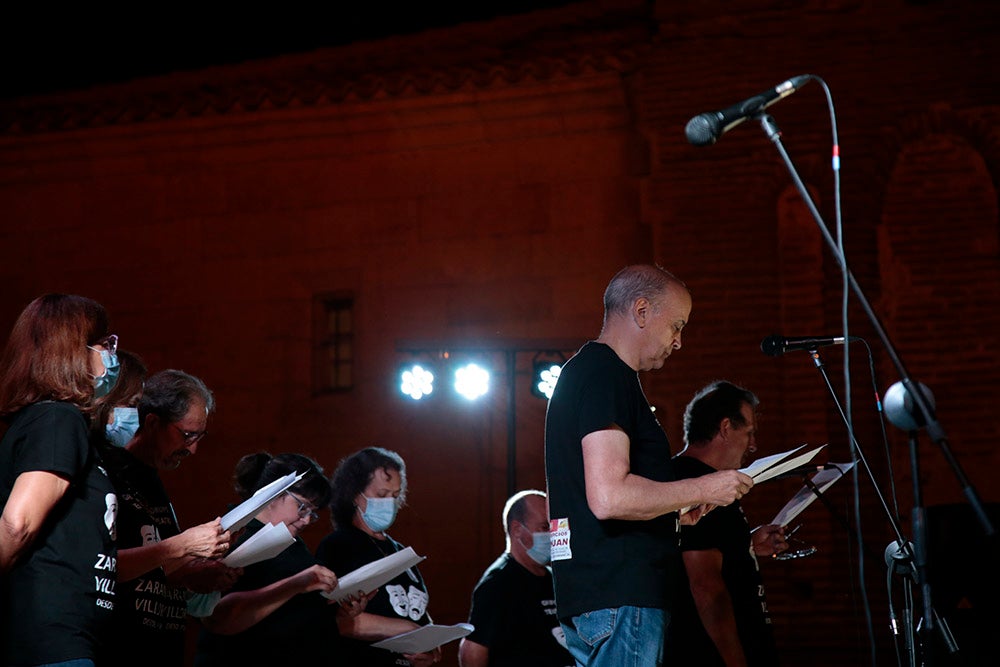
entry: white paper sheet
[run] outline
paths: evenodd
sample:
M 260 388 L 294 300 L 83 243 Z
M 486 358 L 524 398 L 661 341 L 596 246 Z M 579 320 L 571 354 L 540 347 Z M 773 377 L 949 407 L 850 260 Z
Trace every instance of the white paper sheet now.
M 237 531 L 246 525 L 270 502 L 279 495 L 287 490 L 303 477 L 305 473 L 289 473 L 289 474 L 261 488 L 252 496 L 222 517 L 221 522 L 224 530 Z
M 293 543 L 294 539 L 284 522 L 276 524 L 267 524 L 224 558 L 222 560 L 223 564 L 233 568 L 243 567 L 275 557 Z
M 798 453 L 809 445 L 804 444 L 791 450 L 758 459 L 748 466 L 739 470 L 754 479 L 755 485 L 764 482 L 786 471 L 806 463 L 814 457 L 825 445 L 821 445 L 803 453 Z
M 451 626 L 438 625 L 430 624 L 415 630 L 374 643 L 372 646 L 403 654 L 424 653 L 444 644 L 466 636 L 474 630 L 474 626 L 466 623 L 459 623 Z
M 786 526 L 817 498 L 815 492 L 808 486 L 804 485 L 777 514 L 770 524 Z M 827 466 L 835 466 L 818 472 L 811 477 L 811 482 L 820 492 L 824 492 L 852 468 L 855 463 L 844 463 L 840 464 L 830 463 Z
M 425 557 L 417 555 L 410 546 L 393 554 L 367 564 L 353 571 L 342 576 L 338 576 L 338 586 L 331 591 L 322 593 L 326 597 L 340 602 L 354 595 L 360 595 L 369 593 L 425 559 Z

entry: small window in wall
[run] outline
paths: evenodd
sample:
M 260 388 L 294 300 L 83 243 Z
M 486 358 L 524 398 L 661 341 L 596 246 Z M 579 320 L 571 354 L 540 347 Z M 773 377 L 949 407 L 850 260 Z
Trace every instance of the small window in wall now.
M 353 387 L 354 339 L 353 297 L 342 294 L 323 294 L 314 297 L 314 338 L 313 361 L 313 385 L 314 393 L 325 393 L 347 391 Z

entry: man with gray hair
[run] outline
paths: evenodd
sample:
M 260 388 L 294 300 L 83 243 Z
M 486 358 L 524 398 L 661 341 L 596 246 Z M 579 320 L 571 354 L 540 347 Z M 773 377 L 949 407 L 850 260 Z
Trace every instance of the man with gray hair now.
M 672 473 L 670 445 L 641 388 L 637 372 L 660 369 L 672 352 L 681 348 L 681 333 L 689 318 L 693 301 L 684 283 L 657 265 L 635 265 L 624 268 L 612 278 L 605 293 L 604 324 L 599 338 L 584 345 L 563 368 L 549 404 L 546 420 L 546 471 L 550 509 L 551 552 L 558 612 L 570 651 L 579 663 L 588 667 L 653 666 L 662 664 L 664 631 L 680 566 L 677 545 L 678 510 L 686 510 L 681 519 L 690 524 L 712 507 L 728 505 L 751 489 L 752 479 L 736 470 L 726 470 L 691 479 L 677 480 Z
M 184 655 L 187 600 L 193 592 L 205 593 L 229 588 L 240 572 L 223 566 L 218 559 L 227 553 L 231 534 L 222 529 L 220 518 L 181 532 L 171 503 L 159 475 L 160 471 L 176 469 L 187 457 L 194 454 L 207 431 L 207 423 L 215 402 L 211 392 L 201 380 L 180 370 L 166 370 L 148 378 L 138 405 L 140 427 L 124 448 L 105 446 L 101 452 L 118 496 L 118 583 L 113 636 L 99 665 L 182 665 Z
M 463 639 L 459 647 L 459 660 L 461 667 L 568 667 L 574 660 L 566 649 L 563 633 L 557 617 L 549 561 L 549 536 L 545 494 L 537 490 L 526 490 L 515 494 L 506 503 L 501 517 L 508 548 L 484 573 L 474 589 L 469 621 L 476 629 Z

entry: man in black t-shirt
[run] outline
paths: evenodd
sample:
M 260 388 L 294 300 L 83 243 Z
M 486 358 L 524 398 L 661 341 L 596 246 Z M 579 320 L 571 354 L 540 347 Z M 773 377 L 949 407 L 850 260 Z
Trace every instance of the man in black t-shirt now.
M 788 548 L 782 528 L 774 525 L 762 526 L 752 532 L 738 501 L 726 507 L 717 508 L 692 526 L 682 526 L 681 545 L 687 585 L 679 589 L 672 621 L 668 628 L 665 653 L 680 664 L 696 667 L 722 667 L 726 665 L 770 666 L 777 665 L 777 653 L 756 556 L 771 556 Z M 685 409 L 684 424 L 686 448 L 674 460 L 676 474 L 681 478 L 703 475 L 718 470 L 746 467 L 756 450 L 756 395 L 728 382 L 718 381 L 700 390 Z
M 574 661 L 566 649 L 564 634 L 557 617 L 551 573 L 548 568 L 550 548 L 545 493 L 529 489 L 516 494 L 505 503 L 502 520 L 507 542 L 507 550 L 484 573 L 474 590 L 469 622 L 475 629 L 459 645 L 459 660 L 461 667 L 570 667 Z
M 604 296 L 604 325 L 598 340 L 587 343 L 563 368 L 548 407 L 545 438 L 546 472 L 550 510 L 551 551 L 558 615 L 566 633 L 567 647 L 580 664 L 590 667 L 617 667 L 623 664 L 659 666 L 665 626 L 678 565 L 675 511 L 690 507 L 681 520 L 693 523 L 707 505 L 726 506 L 746 493 L 754 482 L 736 470 L 720 471 L 695 479 L 675 481 L 670 469 L 670 445 L 642 391 L 637 372 L 661 368 L 670 354 L 681 347 L 681 331 L 690 317 L 692 302 L 687 288 L 675 276 L 657 266 L 637 265 L 624 268 L 610 282 Z
M 159 472 L 177 468 L 183 460 L 195 452 L 207 429 L 208 418 L 214 407 L 214 397 L 201 380 L 181 371 L 165 370 L 149 378 L 139 403 L 140 428 L 124 449 L 106 444 L 103 450 L 108 471 L 118 495 L 119 509 L 117 526 L 118 544 L 119 600 L 113 616 L 113 638 L 99 664 L 122 667 L 140 662 L 151 667 L 181 666 L 184 656 L 188 598 L 195 592 L 202 593 L 230 588 L 239 572 L 223 566 L 218 559 L 228 551 L 230 533 L 223 530 L 219 519 L 181 531 Z

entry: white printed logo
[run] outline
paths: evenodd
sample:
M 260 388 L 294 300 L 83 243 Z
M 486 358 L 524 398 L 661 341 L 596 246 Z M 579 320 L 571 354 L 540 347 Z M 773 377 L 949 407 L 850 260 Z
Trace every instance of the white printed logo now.
M 106 506 L 106 511 L 104 515 L 104 521 L 112 540 L 116 542 L 117 536 L 116 524 L 117 516 L 117 498 L 115 493 L 108 493 L 105 498 Z
M 428 604 L 429 598 L 428 594 L 414 586 L 410 586 L 408 591 L 401 585 L 387 585 L 385 588 L 394 611 L 400 616 L 416 621 L 424 615 Z

